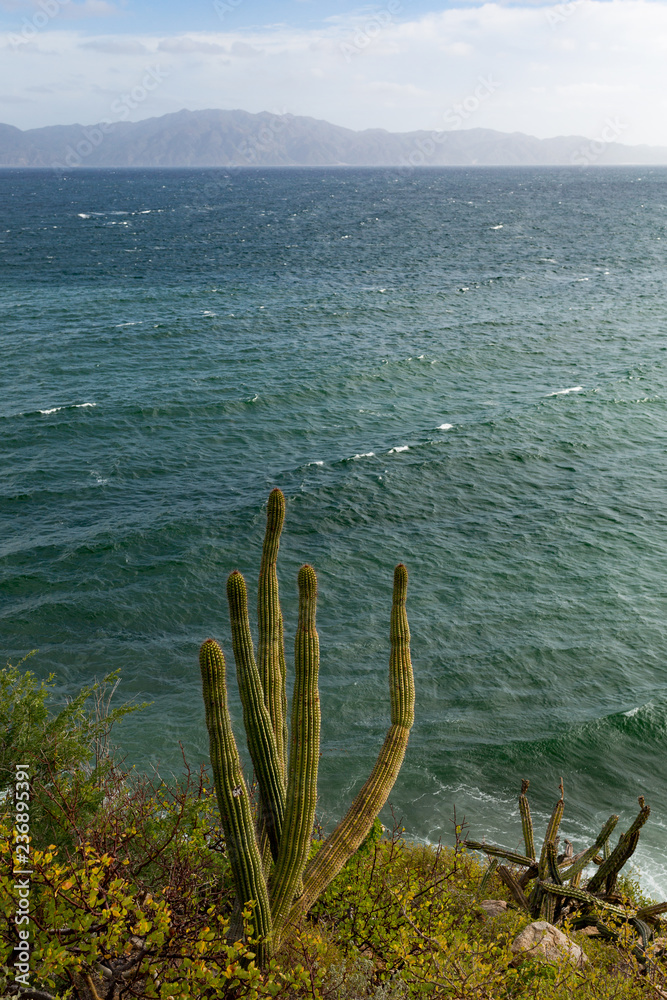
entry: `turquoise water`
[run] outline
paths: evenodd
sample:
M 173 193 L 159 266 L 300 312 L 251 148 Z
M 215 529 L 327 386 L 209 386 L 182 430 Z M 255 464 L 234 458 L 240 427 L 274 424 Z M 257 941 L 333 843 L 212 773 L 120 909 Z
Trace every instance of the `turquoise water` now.
M 125 721 L 115 734 L 129 762 L 178 770 L 181 740 L 193 766 L 208 757 L 196 662 L 199 643 L 214 634 L 232 659 L 224 590 L 231 569 L 244 571 L 254 600 L 267 492 L 280 485 L 289 500 L 280 564 L 288 652 L 294 637 L 297 566 L 308 560 L 318 569 L 323 721 L 320 813 L 327 823 L 337 818 L 371 767 L 388 722 L 388 625 L 393 565 L 406 562 L 418 710 L 406 762 L 391 798 L 395 813 L 413 837 L 450 840 L 453 807 L 475 837 L 520 843 L 516 801 L 522 777 L 529 777 L 538 823 L 546 821 L 562 774 L 566 791 L 565 835 L 581 845 L 613 810 L 629 820 L 642 793 L 653 808 L 637 857 L 647 886 L 667 895 L 667 677 L 665 499 L 667 300 L 667 169 L 352 170 L 0 172 L 0 277 L 3 390 L 0 402 L 0 619 L 4 649 L 14 659 L 36 646 L 35 670 L 55 673 L 61 696 L 120 666 L 123 697 L 152 701 L 150 709 Z

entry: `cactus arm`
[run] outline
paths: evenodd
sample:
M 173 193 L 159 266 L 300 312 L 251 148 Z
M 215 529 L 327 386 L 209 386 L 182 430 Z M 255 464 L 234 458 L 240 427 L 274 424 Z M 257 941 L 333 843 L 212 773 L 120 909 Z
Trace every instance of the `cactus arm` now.
M 529 786 L 529 781 L 523 778 L 521 794 L 519 800 L 519 807 L 521 818 L 525 847 L 525 853 L 529 858 L 534 860 L 536 856 L 535 852 L 533 827 L 530 809 L 526 793 Z
M 261 562 L 258 589 L 258 622 L 259 630 L 258 653 L 258 666 L 264 694 L 264 699 L 273 728 L 284 783 L 286 769 L 285 670 L 283 650 L 282 621 L 276 565 L 285 512 L 285 498 L 280 489 L 274 489 L 269 496 L 266 529 Z
M 558 868 L 555 844 L 553 841 L 549 841 L 547 845 L 547 861 L 548 873 L 554 884 L 559 885 L 563 884 L 562 876 Z
M 545 894 L 572 900 L 590 905 L 624 919 L 629 919 L 636 916 L 636 911 L 611 904 L 585 890 L 564 885 L 560 886 L 552 883 L 543 883 L 541 887 Z
M 640 812 L 627 832 L 622 835 L 617 846 L 594 874 L 587 886 L 588 892 L 596 892 L 605 881 L 608 892 L 612 891 L 618 873 L 633 853 L 637 845 L 640 831 L 649 816 L 650 808 L 645 805 L 643 797 L 639 797 Z M 609 887 L 611 881 L 611 890 Z
M 316 613 L 317 581 L 312 566 L 304 565 L 299 572 L 299 620 L 295 643 L 295 684 L 293 696 L 292 719 L 285 820 L 279 852 L 271 884 L 271 899 L 274 933 L 279 937 L 301 880 L 309 853 L 316 808 L 321 716 L 318 687 L 319 659 L 319 641 L 315 625 Z
M 572 879 L 582 872 L 590 862 L 608 842 L 608 840 L 618 821 L 618 815 L 612 815 L 603 827 L 594 844 L 585 851 L 571 866 L 561 873 L 563 881 L 568 881 Z
M 488 885 L 494 873 L 497 869 L 499 865 L 499 859 L 496 857 L 492 857 L 483 875 L 479 885 L 479 893 L 480 895 L 485 892 Z
M 266 830 L 273 857 L 277 857 L 283 824 L 285 805 L 285 792 L 274 734 L 269 713 L 264 702 L 264 695 L 258 670 L 255 661 L 248 614 L 246 585 L 242 575 L 235 570 L 228 578 L 227 589 L 234 655 L 248 746 L 260 792 L 260 827 Z
M 498 865 L 497 872 L 501 879 L 510 891 L 515 901 L 520 908 L 530 913 L 530 905 L 523 891 L 512 872 L 506 867 L 502 865 Z
M 542 880 L 546 877 L 548 871 L 547 852 L 547 845 L 551 842 L 555 843 L 556 838 L 564 810 L 564 799 L 562 782 L 561 778 L 561 796 L 555 805 L 547 827 L 539 861 L 539 879 Z
M 279 663 L 282 680 L 281 700 L 282 722 L 283 769 L 285 784 L 287 779 L 287 751 L 289 743 L 289 737 L 287 725 L 287 710 L 286 687 L 286 667 L 284 647 L 284 627 L 282 610 L 279 619 L 279 638 L 278 653 Z
M 219 645 L 211 638 L 203 643 L 200 652 L 200 665 L 207 726 L 210 744 L 210 756 L 223 831 L 238 900 L 242 908 L 250 899 L 255 901 L 255 933 L 260 938 L 269 940 L 272 932 L 268 894 L 255 834 L 247 789 L 244 781 L 228 708 L 225 679 L 225 660 Z
M 500 846 L 486 844 L 466 839 L 463 844 L 466 848 L 481 851 L 492 857 L 503 858 L 514 864 L 530 868 L 533 860 L 526 856 Z
M 348 812 L 307 867 L 304 876 L 304 892 L 291 909 L 289 923 L 308 911 L 320 894 L 338 873 L 367 835 L 375 818 L 386 801 L 398 774 L 406 751 L 410 729 L 414 719 L 414 681 L 410 658 L 410 635 L 406 613 L 407 573 L 406 567 L 400 564 L 395 568 L 391 628 L 390 680 L 391 724 L 371 774 L 358 794 Z

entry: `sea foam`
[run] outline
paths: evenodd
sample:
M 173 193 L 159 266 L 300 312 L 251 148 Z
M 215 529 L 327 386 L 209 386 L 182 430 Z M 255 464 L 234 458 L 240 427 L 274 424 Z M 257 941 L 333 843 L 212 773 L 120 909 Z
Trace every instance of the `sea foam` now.
M 62 410 L 70 409 L 94 407 L 98 404 L 90 402 L 85 403 L 65 405 L 48 409 L 38 410 L 39 413 L 45 415 L 49 415 Z
M 568 388 L 560 390 L 547 394 L 549 397 L 584 391 L 584 386 L 576 386 L 574 387 Z

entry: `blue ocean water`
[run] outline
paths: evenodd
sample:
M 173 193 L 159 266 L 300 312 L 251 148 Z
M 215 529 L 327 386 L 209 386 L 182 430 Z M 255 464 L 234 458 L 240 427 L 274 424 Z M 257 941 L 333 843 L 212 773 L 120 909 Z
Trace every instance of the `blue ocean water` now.
M 371 768 L 388 721 L 387 663 L 392 567 L 407 564 L 418 710 L 408 754 L 390 801 L 412 837 L 451 840 L 453 807 L 475 837 L 520 844 L 517 792 L 527 776 L 538 826 L 547 819 L 562 774 L 566 793 L 565 835 L 582 846 L 613 811 L 629 822 L 641 793 L 653 809 L 636 857 L 643 880 L 656 895 L 667 896 L 666 368 L 667 334 L 667 169 L 583 169 L 266 170 L 0 171 L 0 326 L 3 392 L 0 401 L 0 623 L 4 650 L 14 660 L 37 646 L 33 667 L 43 677 L 53 670 L 61 697 L 114 669 L 122 668 L 121 697 L 152 701 L 151 708 L 126 720 L 115 734 L 129 762 L 178 771 L 182 744 L 192 765 L 208 758 L 197 665 L 197 647 L 209 634 L 220 638 L 233 671 L 225 596 L 225 577 L 236 567 L 245 574 L 254 603 L 267 493 L 280 485 L 289 502 L 279 564 L 288 656 L 296 624 L 296 569 L 307 560 L 318 570 L 323 728 L 319 813 L 327 824 L 339 816 Z

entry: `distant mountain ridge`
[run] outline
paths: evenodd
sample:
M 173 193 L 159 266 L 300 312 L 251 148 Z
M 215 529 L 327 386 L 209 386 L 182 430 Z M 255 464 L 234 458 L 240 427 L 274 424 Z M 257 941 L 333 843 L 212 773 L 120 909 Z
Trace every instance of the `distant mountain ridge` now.
M 667 165 L 667 147 L 627 146 L 614 140 L 622 131 L 620 124 L 609 120 L 596 140 L 574 135 L 543 139 L 520 133 L 507 133 L 479 128 L 435 132 L 392 133 L 382 129 L 352 130 L 309 117 L 263 113 L 253 114 L 239 110 L 181 111 L 134 123 L 126 121 L 106 122 L 90 125 L 53 126 L 23 131 L 13 126 L 0 124 L 0 167 L 219 167 L 242 166 L 418 166 L 601 165 Z

